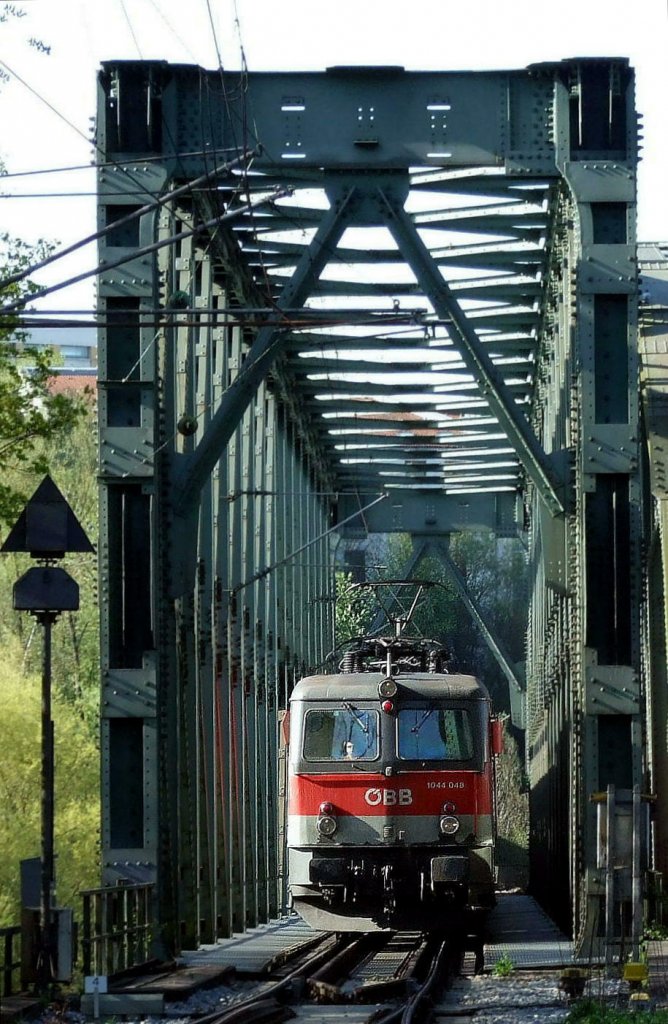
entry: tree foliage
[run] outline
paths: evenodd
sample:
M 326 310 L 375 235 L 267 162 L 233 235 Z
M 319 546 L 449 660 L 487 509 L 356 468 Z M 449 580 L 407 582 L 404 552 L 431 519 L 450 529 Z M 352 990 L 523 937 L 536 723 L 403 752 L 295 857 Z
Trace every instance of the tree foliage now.
M 523 661 L 527 603 L 527 567 L 525 554 L 518 541 L 498 540 L 491 530 L 452 534 L 448 551 L 464 579 L 468 592 L 495 633 L 501 640 L 515 662 Z M 474 674 L 481 678 L 490 691 L 497 708 L 509 710 L 507 683 L 485 640 L 459 595 L 448 568 L 438 556 L 430 551 L 419 563 L 412 574 L 413 578 L 432 581 L 440 584 L 427 592 L 415 613 L 414 626 L 421 634 L 443 643 L 450 653 L 450 670 Z M 412 551 L 411 537 L 407 534 L 391 535 L 387 542 L 386 565 L 382 575 L 387 578 L 402 578 Z
M 80 398 L 54 392 L 51 387 L 53 375 L 51 369 L 52 351 L 31 348 L 29 363 L 25 351 L 26 333 L 16 312 L 0 313 L 0 463 L 3 468 L 3 477 L 0 481 L 0 523 L 12 524 L 26 501 L 27 491 L 26 482 L 36 474 L 42 475 L 49 470 L 46 445 L 63 439 L 84 415 L 85 408 Z M 50 246 L 43 241 L 30 245 L 5 234 L 0 234 L 0 276 L 3 280 L 26 270 L 49 252 Z M 0 301 L 5 306 L 28 299 L 36 287 L 28 278 L 5 285 L 0 292 Z M 11 482 L 6 470 L 13 471 Z
M 57 893 L 60 904 L 76 907 L 76 892 L 99 883 L 99 757 L 98 753 L 99 681 L 97 566 L 95 555 L 68 555 L 60 562 L 80 586 L 80 610 L 61 615 L 53 630 L 52 667 L 56 754 L 56 810 Z M 0 718 L 0 848 L 4 853 L 0 866 L 0 924 L 16 924 L 19 919 L 19 863 L 22 858 L 40 855 L 40 698 L 42 651 L 42 631 L 30 615 L 12 611 L 12 590 L 14 583 L 33 563 L 28 555 L 11 553 L 0 557 L 0 649 L 2 656 L 0 679 L 3 695 L 3 714 Z M 38 439 L 34 451 L 49 466 L 55 482 L 68 501 L 91 541 L 97 543 L 98 521 L 94 410 L 89 403 L 75 418 L 70 430 L 58 438 Z M 41 471 L 24 465 L 7 468 L 3 481 L 16 493 L 23 489 L 30 495 L 41 481 Z
M 78 716 L 87 719 L 92 730 L 97 728 L 99 696 L 99 638 L 97 576 L 97 561 L 94 555 L 72 555 L 65 557 L 59 564 L 74 577 L 80 588 L 80 609 L 76 612 L 65 612 L 55 628 L 52 660 L 54 688 Z M 84 415 L 77 418 L 73 427 L 64 437 L 41 448 L 49 465 L 54 481 L 68 501 L 92 543 L 97 544 L 98 522 L 95 427 L 93 410 L 89 405 Z M 38 627 L 33 618 L 22 612 L 12 612 L 12 590 L 14 583 L 33 563 L 28 555 L 11 553 L 0 557 L 0 606 L 4 610 L 0 620 L 0 649 L 16 641 L 22 650 L 21 669 L 25 673 L 40 672 L 41 646 Z M 15 490 L 24 485 L 30 495 L 40 482 L 41 474 L 14 469 L 4 474 L 8 485 Z
M 352 573 L 336 571 L 336 617 L 335 624 L 337 648 L 367 631 L 370 625 L 374 609 L 374 602 L 370 591 L 355 587 Z
M 23 654 L 17 641 L 4 641 L 2 647 L 3 656 L 0 665 L 0 685 L 3 697 L 3 712 L 0 718 L 0 809 L 0 926 L 16 924 L 20 919 L 20 859 L 39 856 L 41 828 L 40 809 L 40 767 L 41 677 L 35 674 L 25 675 L 22 670 Z M 55 745 L 55 834 L 57 898 L 60 905 L 72 906 L 79 889 L 98 884 L 99 774 L 99 755 L 88 725 L 71 712 L 70 704 L 56 691 L 53 702 Z M 63 625 L 55 626 L 54 638 Z

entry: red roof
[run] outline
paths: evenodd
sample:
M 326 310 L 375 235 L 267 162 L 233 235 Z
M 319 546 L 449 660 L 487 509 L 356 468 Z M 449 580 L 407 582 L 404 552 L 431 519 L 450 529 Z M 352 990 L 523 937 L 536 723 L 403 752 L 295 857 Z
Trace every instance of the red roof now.
M 82 394 L 88 390 L 91 395 L 91 400 L 95 399 L 97 378 L 95 374 L 86 375 L 62 373 L 54 375 L 50 381 L 49 388 L 54 394 L 70 393 Z

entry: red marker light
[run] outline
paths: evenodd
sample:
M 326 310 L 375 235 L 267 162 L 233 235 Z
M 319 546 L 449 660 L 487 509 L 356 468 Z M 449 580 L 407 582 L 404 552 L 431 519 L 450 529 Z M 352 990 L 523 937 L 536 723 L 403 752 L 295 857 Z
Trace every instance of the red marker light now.
M 322 802 L 319 807 L 319 813 L 323 815 L 330 815 L 333 811 L 333 804 L 330 802 Z
M 394 710 L 394 703 L 390 700 L 386 700 L 382 702 L 381 707 L 384 713 L 391 714 Z

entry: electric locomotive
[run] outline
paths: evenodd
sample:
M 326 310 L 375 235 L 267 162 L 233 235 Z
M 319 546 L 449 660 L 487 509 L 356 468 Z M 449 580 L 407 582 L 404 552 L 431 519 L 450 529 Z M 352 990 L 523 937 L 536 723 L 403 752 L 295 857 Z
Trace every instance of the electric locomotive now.
M 364 931 L 395 928 L 425 930 L 461 926 L 466 915 L 474 916 L 493 907 L 495 872 L 494 755 L 502 749 L 501 723 L 492 717 L 489 694 L 478 678 L 443 671 L 443 653 L 431 642 L 398 636 L 390 639 L 365 639 L 348 652 L 338 673 L 305 677 L 295 686 L 290 700 L 288 769 L 289 773 L 287 838 L 289 884 L 295 910 L 315 928 L 338 931 Z

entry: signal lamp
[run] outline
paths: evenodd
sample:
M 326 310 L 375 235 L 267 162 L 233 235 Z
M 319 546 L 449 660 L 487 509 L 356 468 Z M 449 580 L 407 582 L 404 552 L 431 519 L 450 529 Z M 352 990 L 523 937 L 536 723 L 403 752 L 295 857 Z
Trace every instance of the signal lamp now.
M 319 804 L 319 815 L 331 815 L 334 809 L 332 802 L 327 801 Z
M 316 828 L 320 835 L 328 837 L 334 834 L 338 827 L 336 819 L 332 816 L 328 815 L 320 816 L 317 821 Z
M 460 823 L 458 819 L 451 815 L 445 815 L 440 818 L 439 827 L 441 834 L 449 836 L 456 834 L 460 827 Z
M 398 691 L 398 687 L 396 681 L 391 677 L 387 677 L 380 682 L 378 686 L 378 693 L 381 698 L 390 698 L 395 697 Z
M 390 700 L 384 700 L 381 705 L 383 712 L 387 714 L 391 714 L 394 710 L 394 703 Z
M 443 813 L 451 815 L 455 813 L 456 809 L 456 805 L 452 802 L 446 802 L 443 806 Z

